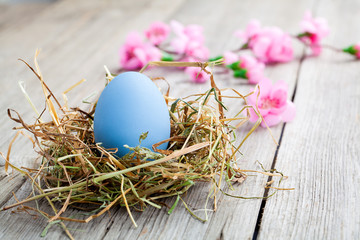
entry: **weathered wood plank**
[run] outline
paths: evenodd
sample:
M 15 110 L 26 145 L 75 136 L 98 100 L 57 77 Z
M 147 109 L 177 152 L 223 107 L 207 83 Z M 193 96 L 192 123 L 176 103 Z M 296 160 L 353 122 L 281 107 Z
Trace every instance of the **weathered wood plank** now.
M 0 233 L 0 239 L 44 239 L 40 237 L 48 222 L 46 218 L 30 210 L 27 213 L 23 211 L 21 212 L 11 213 L 11 210 L 4 213 L 1 212 L 0 225 L 1 226 Z M 78 224 L 75 231 L 71 230 L 69 231 L 78 239 L 102 239 L 106 231 L 106 226 L 111 219 L 109 214 L 105 214 L 105 215 L 86 224 Z M 48 231 L 45 239 L 66 239 L 66 235 L 62 228 L 58 225 L 53 225 Z M 24 199 L 32 194 L 33 188 L 32 183 L 27 180 L 15 194 L 18 199 Z M 51 214 L 53 212 L 44 198 L 36 203 L 32 202 L 26 205 L 34 208 L 38 208 L 41 210 Z M 69 208 L 68 216 L 80 218 L 82 214 L 78 211 Z M 15 199 L 11 198 L 6 205 L 16 203 Z M 101 231 L 94 231 L 100 223 L 102 227 Z M 17 208 L 11 209 L 16 211 Z M 33 213 L 33 216 L 29 215 Z
M 16 191 L 22 186 L 25 181 L 25 178 L 20 174 L 16 173 L 7 175 L 2 167 L 1 169 L 0 167 L 0 187 L 1 185 L 0 192 L 0 206 L 3 206 L 12 196 L 12 192 Z
M 0 31 L 4 31 L 5 29 L 16 28 L 22 27 L 33 20 L 38 14 L 46 10 L 53 3 L 45 2 L 40 3 L 31 3 L 17 4 L 13 4 L 9 3 L 9 4 L 0 3 L 0 13 L 1 11 L 0 20 Z
M 359 187 L 360 179 L 359 175 L 360 167 L 360 130 L 359 123 L 360 105 L 359 62 L 352 61 L 350 56 L 326 50 L 319 58 L 306 59 L 300 72 L 295 101 L 297 108 L 297 117 L 295 122 L 286 126 L 281 147 L 277 159 L 276 167 L 282 170 L 291 177 L 286 185 L 297 188 L 292 193 L 282 192 L 267 202 L 260 230 L 259 239 L 360 239 L 360 200 Z M 357 30 L 360 19 L 358 12 L 360 5 L 359 1 L 320 1 L 317 7 L 317 15 L 327 18 L 332 31 L 330 37 L 325 41 L 337 46 L 346 46 L 360 39 L 360 34 Z

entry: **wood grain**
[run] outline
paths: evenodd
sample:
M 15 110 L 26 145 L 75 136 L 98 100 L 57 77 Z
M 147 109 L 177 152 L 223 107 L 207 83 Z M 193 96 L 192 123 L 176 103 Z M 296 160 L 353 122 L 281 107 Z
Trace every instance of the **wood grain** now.
M 4 31 L 6 29 L 16 28 L 20 28 L 25 25 L 32 20 L 35 16 L 44 11 L 51 6 L 51 3 L 38 3 L 16 4 L 8 4 L 0 3 L 0 13 L 1 11 L 0 20 L 0 31 Z

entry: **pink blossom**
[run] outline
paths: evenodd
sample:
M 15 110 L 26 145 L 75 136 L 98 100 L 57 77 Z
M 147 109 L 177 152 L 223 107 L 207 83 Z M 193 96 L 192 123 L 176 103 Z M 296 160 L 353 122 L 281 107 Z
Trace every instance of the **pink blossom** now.
M 197 60 L 206 60 L 208 59 L 210 54 L 209 49 L 199 42 L 191 41 L 187 44 L 185 51 L 185 53 L 187 56 L 195 58 Z
M 239 56 L 236 54 L 230 51 L 226 51 L 228 52 L 225 52 L 223 56 L 224 60 L 224 64 L 227 65 L 229 65 L 238 61 L 239 61 Z
M 133 32 L 127 36 L 126 41 L 123 46 L 119 50 L 120 60 L 120 64 L 124 69 L 129 70 L 134 70 L 139 69 L 144 66 L 150 61 L 159 61 L 161 58 L 161 51 L 149 43 L 144 43 L 139 33 Z
M 240 30 L 235 31 L 234 35 L 242 40 L 242 44 L 248 43 L 249 40 L 256 34 L 260 31 L 261 31 L 261 25 L 259 21 L 255 19 L 252 19 L 248 24 L 245 30 L 246 31 Z
M 252 36 L 249 42 L 249 46 L 252 50 L 255 56 L 261 61 L 265 63 L 286 62 L 293 60 L 293 49 L 292 45 L 291 38 L 288 34 L 284 33 L 280 28 L 274 27 L 263 28 L 263 29 Z
M 189 41 L 187 37 L 184 35 L 180 36 L 178 36 L 171 41 L 171 45 L 174 50 L 177 54 L 185 54 L 186 48 Z
M 153 22 L 145 32 L 145 35 L 146 37 L 152 44 L 157 45 L 161 44 L 167 37 L 170 31 L 170 27 L 166 24 L 162 22 L 158 21 L 154 22 Z
M 355 55 L 359 60 L 360 58 L 360 43 L 358 43 L 354 45 L 354 48 L 356 52 Z
M 296 112 L 295 105 L 291 101 L 287 100 L 288 92 L 286 83 L 279 81 L 274 85 L 272 85 L 271 80 L 264 78 L 259 84 L 260 90 L 260 94 L 257 99 L 258 89 L 256 89 L 254 94 L 250 95 L 248 99 L 248 103 L 256 109 L 256 102 L 258 105 L 259 112 L 264 120 L 261 124 L 262 127 L 266 127 L 265 122 L 270 127 L 276 125 L 282 121 L 284 122 L 288 122 L 293 120 L 295 116 Z M 250 121 L 254 122 L 258 120 L 257 114 L 251 108 L 250 113 Z
M 265 66 L 264 64 L 253 57 L 249 55 L 243 55 L 239 57 L 240 63 L 240 68 L 247 69 L 246 76 L 250 84 L 256 84 L 260 82 L 264 77 L 263 73 L 265 68 Z
M 312 49 L 313 55 L 317 56 L 321 53 L 322 49 L 321 44 L 321 40 L 329 34 L 329 28 L 326 19 L 322 18 L 313 18 L 311 13 L 310 11 L 306 11 L 303 19 L 300 24 L 301 28 L 304 33 L 300 38 L 300 40 L 310 45 L 311 49 Z
M 200 69 L 202 68 L 196 67 L 187 67 L 185 70 L 185 71 L 190 77 L 193 82 L 198 83 L 204 83 L 210 79 L 210 75 L 205 72 Z
M 252 56 L 250 55 L 243 55 L 239 56 L 236 54 L 232 52 L 225 52 L 224 55 L 224 61 L 225 65 L 230 65 L 234 63 L 239 62 L 239 65 L 234 68 L 231 65 L 231 67 L 234 71 L 239 70 L 246 70 L 246 72 L 245 76 L 249 83 L 252 84 L 256 84 L 260 82 L 264 77 L 263 73 L 265 68 L 265 65 Z
M 256 20 L 252 20 L 247 26 L 245 31 L 238 31 L 234 34 L 246 43 L 249 48 L 253 51 L 254 55 L 261 61 L 265 63 L 286 62 L 293 60 L 293 49 L 291 40 L 290 36 L 277 27 L 261 27 L 260 23 Z
M 174 32 L 178 37 L 180 36 L 182 37 L 183 36 L 189 39 L 189 40 L 198 42 L 203 43 L 204 41 L 203 31 L 203 27 L 199 25 L 193 24 L 191 24 L 187 26 L 186 27 L 179 22 L 175 20 L 171 20 L 170 24 Z
M 185 27 L 180 23 L 174 20 L 170 24 L 176 36 L 171 42 L 171 46 L 172 46 L 176 53 L 180 54 L 185 55 L 189 57 L 195 58 L 195 60 L 207 60 L 209 57 L 209 49 L 204 46 L 204 41 L 203 30 L 201 26 L 197 25 L 189 25 Z

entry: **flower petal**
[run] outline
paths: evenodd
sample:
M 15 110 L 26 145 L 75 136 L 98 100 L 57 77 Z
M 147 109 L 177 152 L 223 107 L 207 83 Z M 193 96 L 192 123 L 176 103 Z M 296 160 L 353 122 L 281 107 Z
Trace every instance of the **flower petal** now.
M 184 35 L 184 26 L 179 22 L 175 20 L 172 20 L 170 23 L 170 25 L 175 34 L 178 36 Z
M 288 122 L 293 120 L 295 118 L 296 112 L 296 108 L 293 102 L 289 101 L 287 101 L 287 106 L 281 117 L 284 122 Z
M 225 52 L 223 56 L 224 58 L 224 63 L 227 65 L 231 64 L 238 61 L 239 59 L 239 57 L 237 56 L 238 55 L 230 51 L 226 51 L 228 52 Z
M 258 116 L 252 108 L 249 109 L 250 115 L 250 119 L 248 119 L 252 122 L 253 122 L 257 121 L 259 117 Z
M 264 120 L 269 127 L 274 126 L 280 123 L 282 119 L 281 118 L 280 116 L 276 115 L 268 114 L 270 115 L 268 115 L 264 117 L 263 116 Z M 266 127 L 265 123 L 263 121 L 261 125 L 262 127 Z
M 272 85 L 271 80 L 267 78 L 263 78 L 261 82 L 259 83 L 260 91 L 260 97 L 267 96 L 269 96 L 271 92 L 273 86 Z M 257 95 L 257 92 L 256 93 Z

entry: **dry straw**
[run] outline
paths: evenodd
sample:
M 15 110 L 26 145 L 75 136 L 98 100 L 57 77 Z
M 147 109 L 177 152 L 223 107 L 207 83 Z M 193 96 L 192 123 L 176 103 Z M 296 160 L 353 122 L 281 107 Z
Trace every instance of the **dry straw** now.
M 46 100 L 46 109 L 38 115 L 36 124 L 29 125 L 23 121 L 19 113 L 9 109 L 8 116 L 22 126 L 9 146 L 5 167 L 7 172 L 9 166 L 27 176 L 35 188 L 32 195 L 27 198 L 9 206 L 5 206 L 1 211 L 20 206 L 24 211 L 33 210 L 48 218 L 49 224 L 60 223 L 68 236 L 72 238 L 63 221 L 88 222 L 104 213 L 117 204 L 126 207 L 132 222 L 137 226 L 131 214 L 131 208 L 142 211 L 149 205 L 157 208 L 161 208 L 161 199 L 175 196 L 175 204 L 168 210 L 171 214 L 180 199 L 193 216 L 200 220 L 205 221 L 194 214 L 180 196 L 198 181 L 205 181 L 214 185 L 209 195 L 214 198 L 214 207 L 216 211 L 216 196 L 223 181 L 242 181 L 247 175 L 236 164 L 236 154 L 244 142 L 261 122 L 262 118 L 259 113 L 259 119 L 239 144 L 235 145 L 235 129 L 242 126 L 249 118 L 249 107 L 246 103 L 246 97 L 233 89 L 231 90 L 237 95 L 232 97 L 244 106 L 233 118 L 225 118 L 223 99 L 226 97 L 216 85 L 212 73 L 206 69 L 220 63 L 219 61 L 207 63 L 189 62 L 151 62 L 154 66 L 198 67 L 211 76 L 211 89 L 207 92 L 180 99 L 173 99 L 166 94 L 165 98 L 168 104 L 171 121 L 171 137 L 153 146 L 153 151 L 140 147 L 130 148 L 132 152 L 120 159 L 113 155 L 113 150 L 105 149 L 94 142 L 93 119 L 96 104 L 92 105 L 89 111 L 68 107 L 66 94 L 82 82 L 78 82 L 63 93 L 64 104 L 62 105 L 45 83 L 36 60 L 37 52 L 35 58 L 35 69 L 22 60 L 34 73 L 39 80 Z M 12 145 L 19 134 L 25 135 L 32 141 L 34 148 L 42 158 L 42 164 L 36 169 L 20 169 L 10 163 L 9 158 Z M 70 207 L 83 207 L 93 205 L 96 211 L 85 219 L 77 219 L 61 216 Z M 23 205 L 27 203 L 44 197 L 52 208 L 53 213 L 46 213 L 39 209 Z M 52 121 L 44 122 L 41 118 L 46 111 L 50 114 Z M 157 146 L 167 141 L 169 145 L 168 150 L 158 150 Z M 109 72 L 106 79 L 110 82 L 113 77 Z M 139 143 L 146 137 L 145 133 L 139 137 Z M 61 202 L 59 210 L 53 202 Z M 274 176 L 279 175 L 270 172 L 266 174 Z M 147 158 L 155 160 L 147 162 Z

